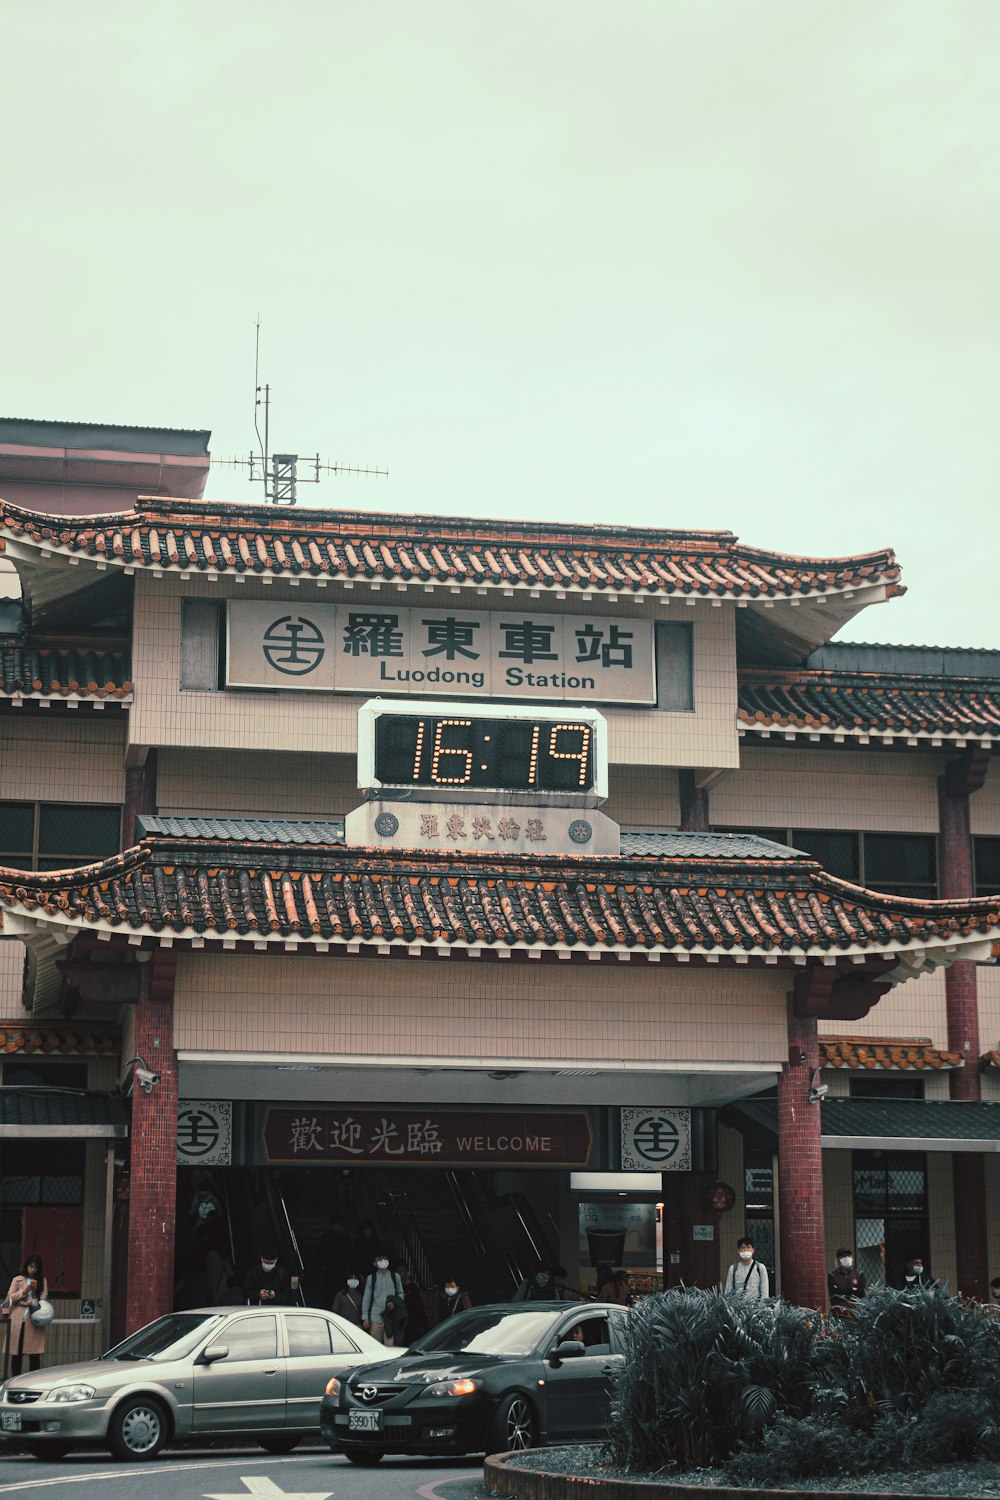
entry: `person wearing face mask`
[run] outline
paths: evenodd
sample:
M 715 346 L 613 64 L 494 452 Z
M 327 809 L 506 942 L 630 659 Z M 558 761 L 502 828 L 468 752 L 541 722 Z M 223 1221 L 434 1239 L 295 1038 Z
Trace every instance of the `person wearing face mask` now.
M 379 1342 L 389 1346 L 394 1346 L 397 1333 L 401 1334 L 405 1323 L 405 1296 L 399 1277 L 390 1271 L 388 1256 L 379 1254 L 373 1262 L 374 1269 L 366 1280 L 362 1304 L 362 1326 Z
M 559 1289 L 547 1264 L 540 1263 L 533 1274 L 524 1278 L 512 1297 L 511 1301 L 541 1301 L 560 1300 Z
M 352 1269 L 348 1274 L 343 1288 L 337 1292 L 333 1302 L 333 1312 L 360 1328 L 362 1321 L 362 1295 L 359 1272 Z
M 737 1261 L 730 1266 L 723 1287 L 724 1294 L 734 1294 L 750 1301 L 766 1300 L 770 1294 L 768 1269 L 756 1259 L 753 1241 L 748 1235 L 737 1240 Z
M 865 1274 L 856 1268 L 853 1251 L 847 1247 L 841 1247 L 836 1251 L 836 1266 L 828 1275 L 828 1289 L 831 1306 L 831 1313 L 840 1317 L 849 1317 L 853 1315 L 859 1300 L 865 1296 L 867 1288 Z
M 291 1305 L 296 1299 L 299 1281 L 297 1276 L 290 1277 L 279 1263 L 276 1248 L 270 1245 L 261 1248 L 258 1261 L 247 1273 L 243 1282 L 243 1291 L 246 1302 L 253 1306 L 282 1305 Z
M 929 1275 L 925 1268 L 923 1257 L 919 1255 L 906 1262 L 903 1276 L 897 1283 L 897 1289 L 902 1291 L 929 1290 L 937 1285 L 936 1280 Z
M 439 1300 L 439 1314 L 438 1321 L 441 1322 L 459 1312 L 466 1310 L 472 1306 L 471 1298 L 460 1287 L 456 1277 L 448 1276 L 445 1281 Z

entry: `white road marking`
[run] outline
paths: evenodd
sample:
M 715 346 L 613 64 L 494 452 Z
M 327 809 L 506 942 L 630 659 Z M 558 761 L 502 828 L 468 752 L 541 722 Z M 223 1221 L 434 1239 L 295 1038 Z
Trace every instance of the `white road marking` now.
M 245 1467 L 248 1459 L 244 1457 L 232 1460 L 218 1460 L 172 1464 L 142 1465 L 142 1469 L 119 1467 L 106 1471 L 88 1470 L 82 1473 L 52 1476 L 33 1480 L 21 1479 L 14 1483 L 0 1485 L 0 1494 L 10 1493 L 19 1494 L 28 1490 L 104 1480 L 134 1479 L 140 1474 L 150 1476 L 195 1471 L 215 1471 L 223 1467 Z M 293 1463 L 297 1461 L 286 1457 L 272 1460 L 259 1459 L 254 1462 L 281 1464 Z M 249 1495 L 241 1492 L 238 1500 L 249 1500 Z M 281 1492 L 286 1500 L 293 1500 L 287 1492 Z
M 258 1500 L 329 1500 L 334 1491 L 312 1492 L 297 1491 L 293 1492 L 286 1492 L 276 1485 L 274 1481 L 265 1476 L 240 1476 L 242 1483 L 253 1497 L 258 1497 Z M 248 1496 L 242 1493 L 231 1494 L 205 1494 L 204 1500 L 248 1500 Z
M 453 1475 L 419 1487 L 416 1494 L 423 1500 L 443 1500 L 438 1491 L 440 1486 L 458 1482 L 482 1479 L 482 1469 L 466 1474 Z

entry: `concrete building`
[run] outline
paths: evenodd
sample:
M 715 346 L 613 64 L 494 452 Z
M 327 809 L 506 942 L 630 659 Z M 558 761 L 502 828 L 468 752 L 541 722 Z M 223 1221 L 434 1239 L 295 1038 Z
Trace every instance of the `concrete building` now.
M 985 1296 L 998 1240 L 1000 843 L 1000 653 L 830 643 L 852 616 L 903 591 L 892 552 L 823 560 L 763 553 L 729 534 L 254 507 L 201 500 L 207 434 L 154 434 L 149 445 L 202 475 L 187 494 L 133 494 L 113 513 L 75 489 L 72 514 L 18 492 L 0 506 L 0 547 L 21 591 L 0 619 L 0 1148 L 0 1249 L 7 1271 L 25 1246 L 73 1248 L 62 1311 L 96 1302 L 99 1323 L 134 1326 L 174 1304 L 198 1251 L 196 1189 L 214 1195 L 231 1257 L 248 1263 L 262 1234 L 302 1261 L 308 1297 L 325 1301 L 345 1267 L 383 1239 L 428 1283 L 453 1270 L 480 1295 L 507 1293 L 538 1259 L 557 1260 L 586 1288 L 602 1258 L 628 1262 L 645 1284 L 716 1283 L 747 1225 L 789 1299 L 820 1306 L 835 1246 L 853 1243 L 870 1279 L 894 1278 L 917 1249 L 950 1285 Z M 1 489 L 21 483 L 0 422 Z M 103 452 L 132 451 L 131 429 L 102 429 Z

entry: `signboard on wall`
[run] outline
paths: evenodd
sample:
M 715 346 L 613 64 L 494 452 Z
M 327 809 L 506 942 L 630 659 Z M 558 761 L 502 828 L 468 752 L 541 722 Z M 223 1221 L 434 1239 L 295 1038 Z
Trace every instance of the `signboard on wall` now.
M 691 1135 L 691 1112 L 688 1108 L 652 1106 L 647 1108 L 621 1107 L 621 1167 L 624 1172 L 633 1171 L 686 1172 L 692 1170 Z
M 178 1111 L 177 1163 L 180 1166 L 215 1166 L 232 1164 L 232 1102 L 226 1101 L 180 1100 Z
M 226 686 L 231 687 L 373 694 L 395 693 L 434 696 L 645 704 L 656 703 L 653 621 L 548 614 L 521 600 L 501 612 L 396 607 L 392 605 L 294 604 L 231 599 L 227 605 Z
M 81 1291 L 83 1247 L 83 1208 L 78 1206 L 28 1206 L 23 1211 L 23 1235 L 22 1266 L 31 1254 L 37 1254 L 42 1260 L 50 1297 L 75 1296 Z
M 265 1161 L 303 1164 L 463 1166 L 492 1165 L 515 1166 L 583 1166 L 589 1162 L 593 1139 L 587 1112 L 464 1111 L 445 1109 L 289 1108 L 275 1107 L 266 1110 L 262 1134 Z

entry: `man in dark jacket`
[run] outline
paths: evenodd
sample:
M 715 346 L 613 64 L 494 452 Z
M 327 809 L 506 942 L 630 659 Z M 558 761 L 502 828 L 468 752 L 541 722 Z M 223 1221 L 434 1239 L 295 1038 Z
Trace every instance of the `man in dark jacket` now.
M 279 1263 L 276 1248 L 269 1245 L 261 1249 L 258 1260 L 247 1273 L 243 1281 L 243 1293 L 246 1301 L 251 1305 L 293 1305 L 298 1289 L 298 1276 L 291 1277 Z
M 856 1268 L 853 1251 L 847 1247 L 839 1247 L 836 1253 L 836 1266 L 828 1275 L 828 1287 L 832 1314 L 842 1317 L 852 1317 L 859 1300 L 865 1296 L 867 1288 L 865 1274 Z

